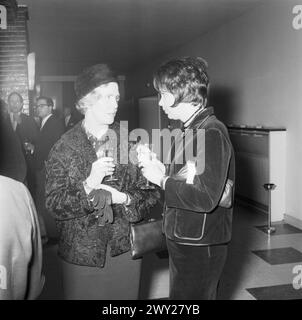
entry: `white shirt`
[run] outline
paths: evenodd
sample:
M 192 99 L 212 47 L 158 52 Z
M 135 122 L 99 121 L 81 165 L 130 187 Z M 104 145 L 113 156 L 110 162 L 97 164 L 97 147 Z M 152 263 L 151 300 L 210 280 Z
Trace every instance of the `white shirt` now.
M 65 126 L 67 126 L 69 121 L 71 117 L 71 115 L 69 115 L 65 117 Z
M 13 129 L 15 132 L 18 123 L 17 122 L 14 117 L 14 113 L 10 112 L 10 118 Z M 21 112 L 20 112 L 16 114 L 20 115 L 19 116 L 20 118 Z

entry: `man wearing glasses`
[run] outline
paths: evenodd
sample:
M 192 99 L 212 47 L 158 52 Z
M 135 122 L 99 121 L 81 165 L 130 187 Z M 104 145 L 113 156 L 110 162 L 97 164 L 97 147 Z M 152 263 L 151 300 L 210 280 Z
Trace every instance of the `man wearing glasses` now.
M 36 112 L 41 121 L 41 125 L 35 146 L 31 145 L 29 148 L 33 154 L 34 158 L 35 171 L 36 189 L 35 200 L 38 213 L 42 238 L 42 242 L 46 243 L 48 239 L 44 221 L 45 219 L 49 235 L 54 236 L 56 235 L 54 222 L 51 217 L 47 212 L 45 206 L 45 197 L 44 193 L 45 187 L 45 162 L 52 147 L 64 132 L 64 127 L 61 121 L 53 115 L 53 110 L 54 104 L 52 98 L 42 96 L 38 98 L 37 97 Z

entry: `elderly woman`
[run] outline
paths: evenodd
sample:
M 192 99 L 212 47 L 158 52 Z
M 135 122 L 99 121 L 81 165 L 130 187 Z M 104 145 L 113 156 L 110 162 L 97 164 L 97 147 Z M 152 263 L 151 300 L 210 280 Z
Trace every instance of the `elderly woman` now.
M 115 75 L 107 65 L 99 64 L 86 69 L 78 77 L 75 83 L 75 90 L 77 98 L 77 107 L 84 115 L 84 119 L 76 125 L 61 138 L 52 149 L 46 164 L 47 175 L 46 184 L 46 206 L 54 214 L 59 234 L 59 256 L 62 260 L 64 294 L 66 299 L 137 299 L 140 273 L 140 261 L 132 260 L 129 253 L 130 246 L 129 237 L 130 223 L 142 220 L 148 208 L 156 203 L 159 193 L 155 190 L 143 190 L 139 187 L 144 185 L 145 181 L 137 166 L 130 162 L 122 165 L 119 161 L 122 151 L 128 155 L 128 147 L 126 143 L 119 144 L 120 127 L 114 121 L 118 106 L 119 94 L 118 85 Z M 111 149 L 116 156 L 114 165 L 112 155 L 108 156 L 105 151 Z M 110 177 L 113 173 L 117 181 L 110 182 Z

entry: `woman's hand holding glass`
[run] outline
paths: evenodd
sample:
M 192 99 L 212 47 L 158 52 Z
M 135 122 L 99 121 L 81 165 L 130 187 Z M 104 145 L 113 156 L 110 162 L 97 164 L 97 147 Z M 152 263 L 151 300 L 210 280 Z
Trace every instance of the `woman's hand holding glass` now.
M 108 143 L 105 147 L 104 153 L 105 157 L 114 157 L 114 148 L 111 146 L 108 145 Z M 119 180 L 115 177 L 114 176 L 113 172 L 107 180 L 106 178 L 106 182 L 112 182 L 117 181 Z
M 106 176 L 113 174 L 115 166 L 113 157 L 102 157 L 92 163 L 92 166 L 91 171 L 89 176 L 87 177 L 86 182 L 89 187 L 93 189 L 98 189 L 104 178 Z

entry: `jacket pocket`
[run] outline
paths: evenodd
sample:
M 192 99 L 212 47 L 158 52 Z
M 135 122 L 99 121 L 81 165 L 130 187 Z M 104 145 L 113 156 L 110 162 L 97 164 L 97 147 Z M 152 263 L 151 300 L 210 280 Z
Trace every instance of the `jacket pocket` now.
M 207 215 L 206 214 L 189 212 L 188 211 L 176 210 L 176 215 L 174 229 L 174 236 L 180 240 L 197 241 L 202 239 L 204 235 Z

